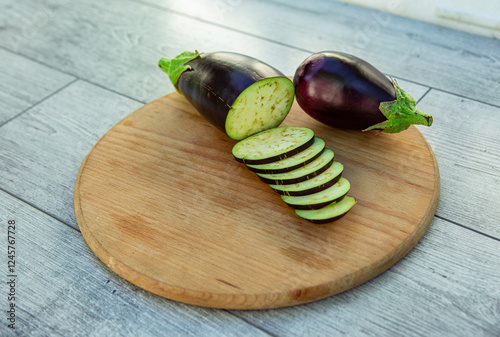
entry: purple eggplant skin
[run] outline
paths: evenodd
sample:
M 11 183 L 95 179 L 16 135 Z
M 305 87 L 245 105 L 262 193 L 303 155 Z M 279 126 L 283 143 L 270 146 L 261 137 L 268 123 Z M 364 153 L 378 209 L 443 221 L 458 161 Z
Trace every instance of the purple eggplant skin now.
M 259 60 L 249 56 L 232 52 L 223 52 L 201 53 L 196 52 L 180 65 L 183 69 L 178 76 L 171 79 L 177 91 L 184 96 L 206 120 L 232 138 L 239 140 L 239 138 L 233 138 L 227 128 L 227 121 L 228 115 L 238 97 L 250 86 L 261 80 L 281 78 L 289 83 L 289 106 L 286 114 L 290 108 L 294 98 L 294 90 L 293 83 L 281 72 L 275 68 Z M 174 68 L 169 65 L 172 60 L 163 58 L 158 65 L 168 74 L 168 68 Z M 280 120 L 274 123 L 279 125 L 286 115 Z M 261 128 L 268 128 L 266 125 Z
M 327 125 L 343 129 L 370 130 L 377 130 L 391 133 L 395 133 L 405 130 L 412 124 L 421 124 L 430 126 L 432 122 L 431 116 L 417 110 L 415 100 L 407 93 L 373 66 L 367 62 L 353 55 L 336 51 L 323 51 L 312 55 L 305 59 L 296 70 L 293 80 L 295 88 L 296 101 L 305 112 L 315 119 Z
M 231 107 L 231 105 L 242 92 L 253 83 L 266 77 L 278 77 L 283 75 L 270 66 L 266 66 L 259 61 L 244 55 L 227 52 L 216 52 L 214 53 L 203 53 L 198 57 L 186 63 L 193 70 L 184 72 L 178 79 L 177 86 L 191 104 L 211 123 L 217 127 L 222 131 L 225 131 L 225 123 L 227 114 Z M 259 72 L 254 71 L 259 68 Z

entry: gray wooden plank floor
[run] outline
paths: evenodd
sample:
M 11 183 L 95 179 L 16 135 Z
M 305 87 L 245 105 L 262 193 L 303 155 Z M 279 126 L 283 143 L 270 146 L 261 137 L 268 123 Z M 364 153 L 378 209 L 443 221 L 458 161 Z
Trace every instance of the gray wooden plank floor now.
M 23 112 L 34 104 L 42 100 L 67 84 L 72 81 L 74 77 L 59 72 L 6 50 L 0 48 L 0 58 L 2 61 L 0 67 L 0 77 L 2 80 L 0 83 L 0 124 L 1 124 Z
M 25 336 L 336 336 L 497 336 L 500 329 L 500 237 L 499 220 L 500 144 L 500 42 L 329 0 L 293 1 L 142 1 L 26 1 L 0 0 L 0 185 L 0 220 L 3 229 L 10 218 L 18 223 L 19 306 L 16 335 Z M 92 145 L 116 122 L 144 104 L 174 90 L 156 64 L 160 57 L 196 49 L 203 51 L 230 50 L 255 56 L 292 75 L 297 65 L 312 52 L 327 49 L 345 50 L 368 60 L 385 73 L 394 77 L 419 101 L 419 108 L 436 117 L 432 128 L 419 127 L 435 151 L 441 174 L 441 199 L 429 231 L 407 256 L 380 276 L 352 290 L 327 299 L 295 307 L 272 310 L 232 311 L 194 307 L 155 296 L 121 279 L 100 262 L 87 247 L 78 229 L 73 210 L 73 187 L 80 164 Z M 0 251 L 6 251 L 7 231 L 0 231 Z M 0 325 L 0 336 L 12 334 L 5 320 Z M 8 293 L 3 268 L 0 293 Z
M 170 301 L 142 290 L 117 277 L 92 254 L 79 232 L 7 194 L 0 191 L 0 215 L 9 214 L 10 219 L 15 219 L 17 226 L 17 237 L 19 294 L 20 311 L 16 330 L 23 336 L 172 336 L 197 336 L 201 333 L 213 336 L 218 335 L 220 327 L 224 327 L 224 333 L 236 336 L 266 336 L 261 330 L 228 312 L 214 309 L 199 308 Z M 0 330 L 2 336 L 8 336 L 6 324 L 1 324 Z M 0 236 L 1 242 L 7 242 L 7 231 L 1 231 Z M 6 293 L 6 287 L 2 286 L 2 293 Z
M 285 0 L 261 1 L 228 1 L 209 5 L 203 0 L 189 1 L 189 6 L 182 0 L 165 1 L 157 0 L 145 0 L 145 2 L 192 17 L 197 18 L 253 36 L 261 37 L 288 46 L 309 52 L 325 50 L 341 50 L 365 58 L 389 75 L 413 81 L 427 86 L 485 102 L 500 105 L 500 52 L 500 41 L 464 33 L 379 12 L 329 0 L 291 1 Z M 388 7 L 403 4 L 398 1 L 388 2 Z

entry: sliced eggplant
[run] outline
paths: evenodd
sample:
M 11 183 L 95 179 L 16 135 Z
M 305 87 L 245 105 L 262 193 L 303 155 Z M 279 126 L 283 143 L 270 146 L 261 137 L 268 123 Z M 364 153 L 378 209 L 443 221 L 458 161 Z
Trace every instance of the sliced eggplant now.
M 304 210 L 296 209 L 295 212 L 297 215 L 307 220 L 317 224 L 322 224 L 332 222 L 337 220 L 341 218 L 349 212 L 356 203 L 356 199 L 353 197 L 347 195 L 340 200 L 336 202 L 331 203 L 324 207 L 319 209 L 308 210 Z
M 337 201 L 341 199 L 347 194 L 350 189 L 350 184 L 348 180 L 343 177 L 341 177 L 337 183 L 322 191 L 302 196 L 293 196 L 281 195 L 282 200 L 288 205 L 293 208 L 298 209 L 307 210 L 314 209 L 318 209 L 324 207 L 333 202 Z
M 334 161 L 328 169 L 322 173 L 310 179 L 295 184 L 279 185 L 269 185 L 273 190 L 279 194 L 283 195 L 294 196 L 300 196 L 319 192 L 330 187 L 335 184 L 340 180 L 344 167 L 342 163 Z
M 285 173 L 269 174 L 257 173 L 257 176 L 264 182 L 268 184 L 280 185 L 293 184 L 299 183 L 305 181 L 314 177 L 322 173 L 326 170 L 332 165 L 334 158 L 334 152 L 329 149 L 325 149 L 320 156 L 313 161 L 306 165 L 294 170 Z
M 322 138 L 314 137 L 314 143 L 306 149 L 290 157 L 281 160 L 266 164 L 255 165 L 251 164 L 247 164 L 248 169 L 254 172 L 259 173 L 273 174 L 280 173 L 288 172 L 298 168 L 306 165 L 321 155 L 321 154 L 325 148 L 325 142 Z
M 240 162 L 247 164 L 264 164 L 273 162 L 287 158 L 296 154 L 306 149 L 314 143 L 314 131 L 305 127 L 285 126 L 265 130 L 240 141 L 233 146 L 232 153 L 235 159 Z
M 294 87 L 292 81 L 281 72 L 269 65 L 252 57 L 232 52 L 199 53 L 195 52 L 183 52 L 173 59 L 161 58 L 159 65 L 168 75 L 176 90 L 185 96 L 204 118 L 233 139 L 240 140 L 261 131 L 279 126 L 288 114 L 294 99 Z

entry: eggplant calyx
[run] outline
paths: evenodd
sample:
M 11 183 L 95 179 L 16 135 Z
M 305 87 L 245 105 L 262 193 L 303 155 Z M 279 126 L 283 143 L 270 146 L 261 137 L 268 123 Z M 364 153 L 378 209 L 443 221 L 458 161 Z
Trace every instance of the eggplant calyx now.
M 388 133 L 397 133 L 406 130 L 413 124 L 431 126 L 433 122 L 433 117 L 423 112 L 416 109 L 416 103 L 415 99 L 398 85 L 396 80 L 392 79 L 392 83 L 396 92 L 396 101 L 381 102 L 379 106 L 380 110 L 387 119 L 387 120 L 364 129 L 363 131 L 376 130 Z
M 198 57 L 199 57 L 200 53 L 195 50 L 195 52 L 186 51 L 178 55 L 174 59 L 169 59 L 164 57 L 159 60 L 159 67 L 166 73 L 167 73 L 171 81 L 175 88 L 178 93 L 182 94 L 177 85 L 178 80 L 181 75 L 184 71 L 192 69 L 189 65 L 186 65 L 186 63 Z

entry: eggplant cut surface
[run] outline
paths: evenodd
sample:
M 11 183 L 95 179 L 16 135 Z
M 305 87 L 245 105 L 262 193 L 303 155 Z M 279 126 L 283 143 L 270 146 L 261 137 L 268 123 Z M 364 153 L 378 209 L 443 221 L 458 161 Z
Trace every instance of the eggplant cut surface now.
M 265 130 L 279 126 L 286 117 L 290 109 L 293 102 L 293 96 L 294 90 L 290 86 L 290 82 L 287 78 L 281 77 L 263 79 L 253 84 L 246 89 L 236 98 L 227 115 L 225 123 L 225 131 L 229 137 L 235 140 L 242 140 L 249 136 Z
M 262 164 L 258 165 L 246 164 L 249 170 L 257 173 L 261 173 L 272 174 L 288 172 L 306 165 L 321 155 L 325 148 L 325 142 L 322 138 L 315 137 L 314 142 L 311 146 L 304 150 L 290 157 L 277 161 L 266 164 Z
M 177 91 L 183 95 L 205 119 L 234 140 L 241 140 L 259 132 L 279 126 L 288 114 L 294 100 L 295 89 L 292 81 L 277 69 L 255 58 L 242 54 L 230 52 L 217 52 L 209 53 L 185 52 L 172 59 L 163 58 L 159 61 L 159 65 L 169 76 Z
M 314 143 L 314 130 L 304 127 L 284 126 L 266 130 L 251 136 L 235 144 L 232 149 L 232 154 L 237 161 L 247 164 L 264 164 L 273 162 L 287 158 L 300 152 L 306 149 Z

